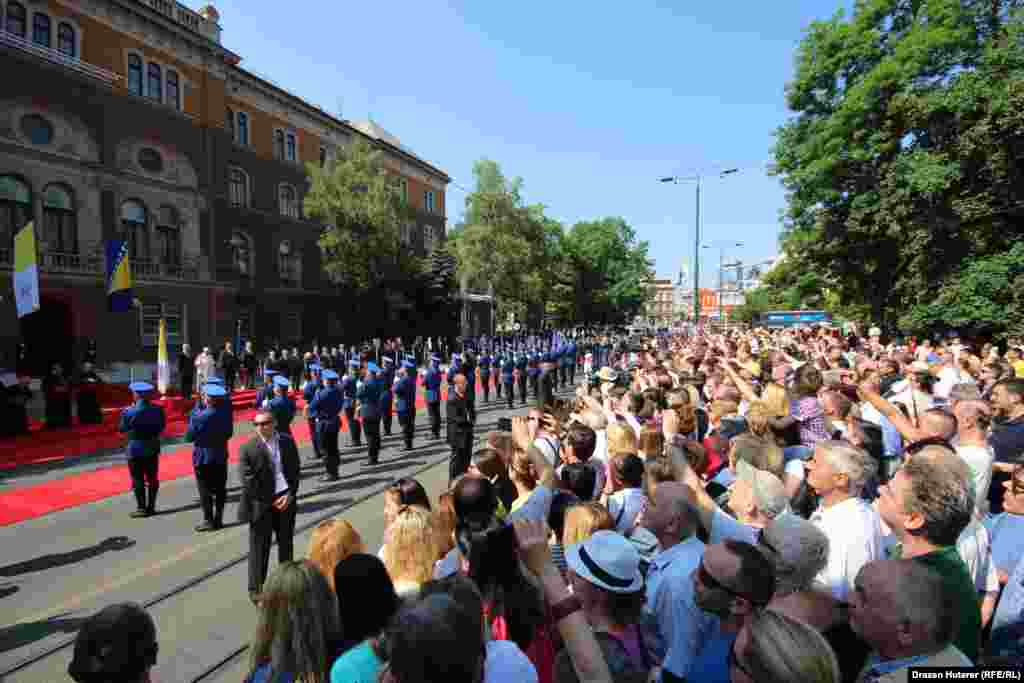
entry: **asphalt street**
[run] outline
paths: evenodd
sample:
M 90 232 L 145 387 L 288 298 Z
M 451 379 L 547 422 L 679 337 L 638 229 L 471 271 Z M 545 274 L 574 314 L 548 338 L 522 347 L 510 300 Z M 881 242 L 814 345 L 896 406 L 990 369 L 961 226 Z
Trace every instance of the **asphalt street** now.
M 106 605 L 127 599 L 149 605 L 158 629 L 160 649 L 155 681 L 240 681 L 244 674 L 244 655 L 213 669 L 249 641 L 256 621 L 246 590 L 248 528 L 234 521 L 240 489 L 236 464 L 229 473 L 229 502 L 224 521 L 231 525 L 218 532 L 198 534 L 192 528 L 202 520 L 194 479 L 190 477 L 162 483 L 157 516 L 146 519 L 129 518 L 136 505 L 130 492 L 0 529 L 3 552 L 0 568 L 0 681 L 30 682 L 68 680 L 66 670 L 72 653 L 69 646 L 46 656 L 46 652 L 70 641 L 85 618 Z M 430 438 L 425 410 L 417 413 L 417 438 L 414 452 L 401 452 L 402 442 L 397 420 L 392 436 L 385 438 L 379 465 L 366 467 L 365 445 L 360 449 L 342 448 L 341 481 L 330 483 L 318 482 L 323 469 L 308 443 L 300 449 L 303 464 L 295 545 L 296 558 L 305 554 L 311 529 L 320 520 L 341 514 L 359 530 L 370 552 L 377 552 L 383 535 L 383 502 L 379 492 L 397 478 L 416 475 L 434 500 L 447 483 L 448 445 Z M 496 427 L 498 418 L 524 412 L 519 406 L 510 412 L 492 396 L 491 403 L 483 405 L 478 394 L 477 435 Z M 39 657 L 38 661 L 11 672 L 21 663 Z M 272 569 L 276 562 L 276 550 L 272 550 Z M 341 434 L 341 444 L 347 444 L 347 434 Z

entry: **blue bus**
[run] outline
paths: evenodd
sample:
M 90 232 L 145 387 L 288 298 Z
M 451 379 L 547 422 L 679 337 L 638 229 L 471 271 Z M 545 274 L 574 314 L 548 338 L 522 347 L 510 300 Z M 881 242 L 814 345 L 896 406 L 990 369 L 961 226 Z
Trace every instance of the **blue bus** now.
M 782 328 L 833 322 L 831 314 L 822 310 L 790 310 L 786 311 L 771 311 L 760 314 L 755 322 L 756 326 L 772 328 Z

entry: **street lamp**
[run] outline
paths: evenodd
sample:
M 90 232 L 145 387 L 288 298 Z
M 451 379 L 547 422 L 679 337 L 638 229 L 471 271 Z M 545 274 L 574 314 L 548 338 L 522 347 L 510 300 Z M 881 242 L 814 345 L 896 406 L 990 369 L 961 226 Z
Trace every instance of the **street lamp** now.
M 734 241 L 729 241 L 703 245 L 703 248 L 709 249 L 718 247 L 720 253 L 719 270 L 718 303 L 719 323 L 723 325 L 724 319 L 723 312 L 724 308 L 723 303 L 724 281 L 724 254 L 726 249 L 736 247 L 740 247 L 744 246 L 744 242 Z
M 684 182 L 695 182 L 696 193 L 695 210 L 696 211 L 694 249 L 694 319 L 695 323 L 699 322 L 700 314 L 700 255 L 701 233 L 700 192 L 702 179 L 706 176 L 699 173 L 692 176 L 680 177 L 674 176 L 659 178 L 659 182 L 677 184 Z M 719 178 L 738 172 L 739 168 L 729 168 L 718 173 Z

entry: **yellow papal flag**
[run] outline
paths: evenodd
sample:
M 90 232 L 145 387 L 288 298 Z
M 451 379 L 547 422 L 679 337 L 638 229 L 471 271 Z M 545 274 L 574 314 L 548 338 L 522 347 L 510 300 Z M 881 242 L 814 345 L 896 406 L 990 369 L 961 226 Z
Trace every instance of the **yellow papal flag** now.
M 29 222 L 24 228 L 15 235 L 15 252 L 13 281 L 17 314 L 19 318 L 39 310 L 40 305 L 38 271 L 36 253 L 36 247 L 33 222 Z
M 166 321 L 161 317 L 159 325 L 158 356 L 158 361 L 157 386 L 159 392 L 166 395 L 170 382 L 170 368 L 167 350 L 166 327 Z

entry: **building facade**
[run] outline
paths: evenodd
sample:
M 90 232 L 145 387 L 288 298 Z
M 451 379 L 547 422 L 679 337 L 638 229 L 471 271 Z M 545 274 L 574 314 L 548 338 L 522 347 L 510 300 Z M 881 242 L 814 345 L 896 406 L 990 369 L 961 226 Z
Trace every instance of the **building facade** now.
M 7 355 L 18 340 L 26 343 L 34 372 L 53 361 L 76 362 L 89 339 L 96 341 L 101 361 L 153 359 L 160 317 L 166 318 L 171 352 L 181 344 L 220 346 L 237 333 L 261 346 L 318 339 L 322 344 L 363 337 L 356 311 L 346 310 L 344 292 L 323 275 L 317 241 L 323 227 L 303 216 L 307 163 L 326 163 L 359 137 L 383 149 L 388 168 L 403 179 L 403 191 L 417 218 L 402 231 L 407 247 L 425 254 L 445 240 L 446 173 L 411 153 L 376 124 L 343 121 L 240 66 L 241 57 L 222 45 L 218 13 L 209 5 L 198 13 L 172 0 L 0 0 L 0 64 L 6 77 L 0 93 L 0 346 Z M 41 310 L 17 321 L 11 288 L 14 233 L 33 220 L 39 249 Z M 110 239 L 127 239 L 138 307 L 131 313 L 107 312 L 103 243 Z
M 667 327 L 672 325 L 675 319 L 674 303 L 675 297 L 675 288 L 671 279 L 655 279 L 647 282 L 646 286 L 648 290 L 648 299 L 644 306 L 644 315 L 647 319 L 648 324 L 655 327 Z

